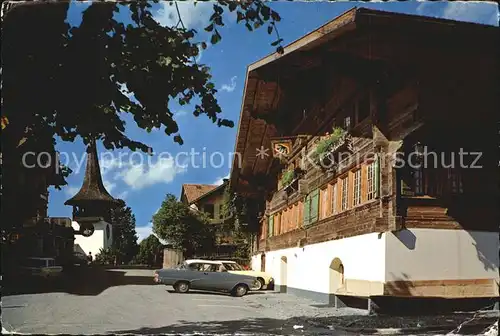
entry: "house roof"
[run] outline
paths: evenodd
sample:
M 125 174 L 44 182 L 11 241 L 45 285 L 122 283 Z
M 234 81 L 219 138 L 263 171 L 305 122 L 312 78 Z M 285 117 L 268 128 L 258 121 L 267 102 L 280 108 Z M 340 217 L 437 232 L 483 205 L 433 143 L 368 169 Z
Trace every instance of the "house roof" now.
M 240 176 L 267 174 L 266 170 L 272 157 L 258 158 L 255 148 L 270 148 L 270 139 L 279 135 L 275 127 L 255 115 L 267 115 L 276 111 L 284 94 L 280 84 L 280 78 L 287 83 L 298 72 L 316 66 L 320 66 L 323 58 L 335 63 L 335 57 L 344 58 L 344 62 L 355 68 L 358 60 L 391 62 L 405 65 L 418 63 L 422 66 L 435 57 L 433 50 L 446 50 L 448 54 L 459 54 L 464 50 L 473 50 L 478 53 L 494 49 L 496 38 L 498 34 L 498 27 L 457 21 L 354 7 L 315 30 L 284 47 L 283 54 L 274 53 L 248 66 L 244 86 L 244 90 L 234 152 L 241 155 L 234 157 L 230 177 L 232 185 L 237 189 L 241 182 Z M 423 49 L 424 44 L 432 47 L 431 51 Z M 395 48 L 391 48 L 391 41 L 396 41 Z M 339 62 L 337 67 L 342 68 L 347 66 Z M 444 62 L 448 57 L 436 58 Z M 240 159 L 242 164 L 237 164 Z
M 229 180 L 224 180 L 223 184 L 217 185 L 194 184 L 183 184 L 183 191 L 189 204 L 192 204 L 208 196 L 213 194 L 214 192 L 219 191 L 225 187 Z M 192 192 L 190 196 L 189 196 L 187 190 L 191 190 Z M 186 190 L 186 185 L 188 188 Z M 196 193 L 198 194 L 196 198 Z
M 182 192 L 185 196 L 188 203 L 189 204 L 191 204 L 200 198 L 208 193 L 209 193 L 218 187 L 220 187 L 216 185 L 204 184 L 183 184 L 182 187 Z
M 87 160 L 84 180 L 81 188 L 76 195 L 65 202 L 65 205 L 77 205 L 81 202 L 97 201 L 98 202 L 106 202 L 113 203 L 118 201 L 110 195 L 104 186 L 100 170 L 95 141 L 92 141 L 87 148 Z

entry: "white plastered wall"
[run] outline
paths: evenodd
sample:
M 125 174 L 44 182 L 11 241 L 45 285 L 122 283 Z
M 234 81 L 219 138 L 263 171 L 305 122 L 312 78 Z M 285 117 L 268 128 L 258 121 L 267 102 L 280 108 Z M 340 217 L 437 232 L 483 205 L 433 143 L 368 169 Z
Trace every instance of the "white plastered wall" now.
M 75 235 L 75 239 L 74 243 L 75 247 L 75 251 L 80 252 L 87 254 L 91 252 L 94 257 L 98 253 L 101 248 L 105 249 L 111 246 L 112 240 L 112 233 L 111 226 L 109 223 L 102 221 L 94 224 L 95 232 L 89 237 L 85 237 L 81 235 Z M 74 230 L 79 230 L 79 225 L 76 221 L 72 221 L 72 226 Z M 106 226 L 109 226 L 109 239 L 106 235 Z
M 498 233 L 458 230 L 430 229 L 413 229 L 404 230 L 394 234 L 386 232 L 387 237 L 385 275 L 386 281 L 409 280 L 455 280 L 478 279 L 499 279 L 499 242 Z
M 304 248 L 292 248 L 267 252 L 265 271 L 273 276 L 277 285 L 285 285 L 282 280 L 284 268 L 282 257 L 286 257 L 286 285 L 289 287 L 323 293 L 330 293 L 330 265 L 335 258 L 339 258 L 344 266 L 344 273 L 345 279 L 350 279 L 383 282 L 385 274 L 385 235 L 380 236 L 376 233 L 369 234 L 305 246 Z M 261 270 L 261 253 L 252 257 L 252 269 Z

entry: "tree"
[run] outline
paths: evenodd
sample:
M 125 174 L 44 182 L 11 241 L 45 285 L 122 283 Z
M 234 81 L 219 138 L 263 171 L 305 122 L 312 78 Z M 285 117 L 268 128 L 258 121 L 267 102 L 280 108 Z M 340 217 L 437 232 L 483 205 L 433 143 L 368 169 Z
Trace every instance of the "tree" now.
M 111 248 L 105 249 L 101 248 L 97 254 L 95 256 L 94 263 L 103 265 L 110 264 L 114 264 L 116 259 L 117 252 L 112 246 Z
M 198 32 L 185 28 L 175 2 L 170 2 L 172 12 L 180 16 L 176 27 L 164 27 L 154 20 L 151 11 L 151 3 L 130 1 L 119 4 L 111 2 L 95 2 L 84 11 L 81 26 L 70 28 L 66 20 L 70 2 L 26 2 L 22 3 L 4 2 L 2 6 L 2 99 L 3 131 L 11 134 L 15 147 L 22 138 L 45 136 L 52 138 L 57 135 L 64 141 L 72 141 L 79 135 L 87 145 L 90 139 L 101 139 L 107 149 L 128 147 L 132 150 L 148 151 L 148 146 L 125 135 L 124 113 L 131 114 L 139 127 L 148 131 L 163 126 L 166 135 L 173 135 L 174 142 L 183 143 L 171 106 L 173 100 L 182 105 L 193 103 L 193 116 L 205 115 L 219 126 L 233 127 L 234 122 L 220 117 L 221 109 L 217 102 L 215 85 L 211 81 L 210 68 L 194 61 L 200 50 L 207 48 L 207 41 L 193 41 Z M 281 54 L 283 50 L 276 26 L 281 17 L 262 1 L 240 1 L 218 0 L 213 6 L 213 13 L 208 19 L 206 31 L 211 33 L 210 44 L 217 44 L 222 38 L 218 28 L 224 25 L 223 15 L 226 10 L 236 13 L 237 21 L 243 23 L 251 31 L 267 24 L 267 32 L 277 34 L 277 40 L 271 43 Z M 118 12 L 125 13 L 129 22 L 118 22 L 113 15 Z M 136 100 L 132 100 L 128 93 L 133 94 Z
M 112 237 L 112 246 L 106 249 L 100 249 L 99 253 L 95 256 L 95 262 L 103 264 L 126 264 L 130 262 L 134 256 L 138 253 L 139 247 L 137 243 L 137 237 L 135 229 L 135 217 L 132 212 L 130 207 L 126 205 L 125 201 L 119 199 L 117 204 L 111 209 Z
M 204 254 L 213 249 L 215 242 L 215 234 L 213 229 L 206 214 L 191 209 L 185 204 L 177 200 L 175 196 L 171 194 L 167 194 L 159 211 L 153 217 L 153 232 L 159 237 L 169 242 L 175 248 L 184 251 L 185 257 L 190 257 L 196 254 Z
M 129 263 L 138 251 L 137 236 L 135 228 L 135 217 L 130 207 L 128 207 L 124 201 L 120 199 L 115 207 L 111 211 L 111 221 L 113 229 L 113 235 L 112 250 L 114 253 L 116 264 Z
M 133 259 L 133 263 L 136 264 L 157 265 L 161 259 L 160 257 L 162 250 L 163 245 L 160 242 L 156 236 L 152 234 L 140 242 L 139 247 L 138 253 Z

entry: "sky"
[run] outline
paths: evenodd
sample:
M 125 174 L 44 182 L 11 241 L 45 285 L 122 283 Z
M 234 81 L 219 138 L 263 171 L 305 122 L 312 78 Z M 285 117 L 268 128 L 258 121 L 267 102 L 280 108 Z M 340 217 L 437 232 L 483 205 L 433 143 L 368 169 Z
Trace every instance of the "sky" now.
M 184 143 L 181 147 L 161 130 L 155 130 L 149 133 L 137 127 L 133 119 L 126 117 L 126 134 L 131 138 L 153 147 L 155 155 L 151 156 L 128 150 L 106 151 L 100 142 L 98 148 L 104 184 L 113 197 L 124 199 L 135 215 L 139 241 L 151 235 L 151 221 L 168 192 L 179 197 L 183 183 L 220 184 L 230 173 L 243 93 L 246 70 L 248 65 L 275 51 L 270 44 L 276 39 L 263 28 L 250 32 L 241 24 L 237 24 L 234 16 L 228 12 L 225 16 L 225 26 L 220 29 L 222 41 L 214 46 L 210 46 L 197 57 L 197 63 L 209 65 L 218 91 L 217 98 L 222 110 L 222 117 L 235 121 L 235 128 L 218 127 L 205 117 L 194 117 L 189 106 L 172 106 Z M 397 12 L 488 24 L 498 26 L 498 7 L 495 3 L 435 2 L 394 2 L 390 3 L 364 2 L 287 2 L 267 3 L 282 16 L 278 27 L 285 46 L 355 6 Z M 63 205 L 65 201 L 76 193 L 82 185 L 85 168 L 85 149 L 81 138 L 77 138 L 74 143 L 58 141 L 56 148 L 61 154 L 61 161 L 73 168 L 73 174 L 67 179 L 68 183 L 62 190 L 50 189 L 49 217 L 71 217 L 71 207 Z M 212 4 L 206 3 L 180 2 L 179 7 L 184 24 L 189 28 L 199 31 L 198 40 L 210 38 L 204 30 L 212 11 Z M 156 20 L 162 25 L 175 26 L 178 20 L 175 8 L 166 2 L 153 5 L 152 11 Z M 82 12 L 90 4 L 82 3 L 72 3 L 68 12 L 68 23 L 73 26 L 80 25 Z M 116 15 L 118 20 L 127 21 L 126 8 Z

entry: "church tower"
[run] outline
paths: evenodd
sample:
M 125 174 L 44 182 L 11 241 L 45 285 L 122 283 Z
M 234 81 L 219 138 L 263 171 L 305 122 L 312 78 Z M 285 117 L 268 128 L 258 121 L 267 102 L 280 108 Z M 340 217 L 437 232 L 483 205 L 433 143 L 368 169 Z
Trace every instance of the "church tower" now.
M 117 200 L 110 195 L 104 186 L 100 170 L 95 140 L 92 140 L 87 147 L 87 158 L 85 174 L 83 184 L 77 194 L 65 202 L 65 205 L 73 206 L 73 220 L 79 224 L 80 228 L 77 233 L 89 238 L 94 232 L 94 225 L 102 222 L 111 223 L 110 215 L 113 204 L 117 203 Z

